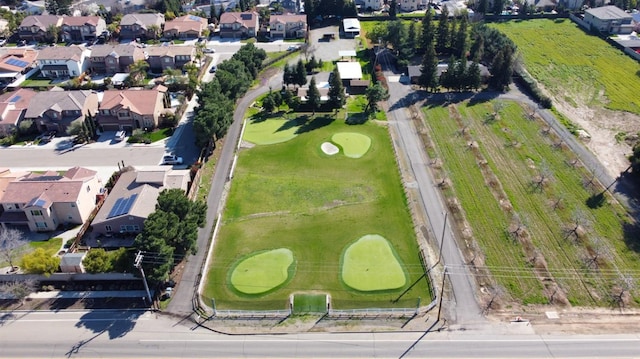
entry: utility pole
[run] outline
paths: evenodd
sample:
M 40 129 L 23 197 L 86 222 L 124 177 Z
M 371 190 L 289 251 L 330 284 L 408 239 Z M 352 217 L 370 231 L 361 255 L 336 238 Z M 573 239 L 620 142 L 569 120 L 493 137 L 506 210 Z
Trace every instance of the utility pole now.
M 143 268 L 141 264 L 144 257 L 140 250 L 138 252 L 135 259 L 134 266 L 139 269 L 143 279 L 143 283 L 147 294 L 147 299 L 149 300 L 149 304 L 153 309 L 153 303 L 149 288 Z
M 447 273 L 447 267 L 445 266 L 444 268 L 442 284 L 441 285 L 440 297 L 439 302 L 439 307 L 437 319 L 437 322 L 439 322 L 441 317 L 442 304 L 443 300 L 443 294 L 444 290 L 445 280 Z
M 439 264 L 441 260 L 442 255 L 444 238 L 446 229 L 448 214 L 448 212 L 445 212 L 445 215 L 443 227 L 441 238 L 439 251 L 439 255 L 438 260 L 436 264 Z

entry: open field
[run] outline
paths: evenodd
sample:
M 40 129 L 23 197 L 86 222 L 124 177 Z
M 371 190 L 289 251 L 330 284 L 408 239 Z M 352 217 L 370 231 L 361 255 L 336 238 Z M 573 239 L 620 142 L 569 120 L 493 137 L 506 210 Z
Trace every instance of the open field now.
M 640 65 L 630 57 L 598 37 L 587 34 L 569 19 L 561 20 L 538 19 L 523 21 L 510 21 L 489 25 L 505 33 L 517 45 L 528 71 L 556 97 L 564 98 L 568 103 L 601 106 L 614 110 L 626 111 L 640 114 L 640 83 L 638 75 Z
M 290 293 L 310 292 L 331 294 L 333 308 L 382 307 L 414 307 L 418 297 L 430 298 L 428 282 L 422 279 L 395 304 L 390 303 L 424 274 L 419 256 L 412 222 L 405 201 L 404 194 L 387 129 L 371 121 L 361 125 L 350 126 L 325 114 L 319 114 L 305 123 L 292 123 L 300 133 L 290 141 L 269 145 L 258 145 L 241 151 L 223 217 L 223 224 L 218 234 L 204 294 L 205 298 L 215 298 L 217 308 L 252 309 L 285 309 Z M 390 242 L 407 276 L 406 284 L 398 289 L 366 293 L 348 288 L 340 279 L 340 264 L 342 255 L 348 245 L 366 234 L 379 234 Z M 251 253 L 285 247 L 292 251 L 296 262 L 296 270 L 292 280 L 282 287 L 255 298 L 246 298 L 235 293 L 228 280 L 228 272 L 238 260 Z M 364 135 L 371 139 L 370 149 L 362 158 L 355 159 L 344 156 L 329 156 L 323 153 L 320 146 L 338 132 L 352 132 Z M 341 112 L 337 118 L 345 118 Z
M 602 189 L 584 185 L 592 178 L 588 171 L 575 164 L 573 155 L 563 148 L 555 145 L 553 133 L 543 135 L 541 121 L 527 119 L 525 111 L 515 102 L 503 102 L 496 107 L 491 103 L 471 104 L 465 102 L 445 107 L 435 105 L 425 110 L 429 135 L 435 146 L 435 155 L 442 163 L 441 177 L 447 178 L 451 186 L 444 186 L 444 192 L 449 198 L 457 196 L 472 231 L 463 231 L 469 243 L 476 241 L 484 256 L 476 255 L 471 244 L 467 250 L 467 257 L 472 259 L 473 264 L 490 271 L 494 280 L 516 299 L 520 299 L 524 303 L 559 303 L 578 305 L 609 305 L 612 297 L 619 289 L 620 278 L 626 274 L 636 275 L 640 269 L 640 257 L 638 243 L 631 230 L 632 221 L 623 208 L 606 196 L 603 201 L 587 206 L 588 200 Z M 484 286 L 490 287 L 492 281 L 482 278 L 478 281 Z M 488 115 L 499 109 L 494 120 Z M 579 222 L 581 228 L 576 232 L 571 231 Z M 639 292 L 634 291 L 634 300 L 638 302 Z

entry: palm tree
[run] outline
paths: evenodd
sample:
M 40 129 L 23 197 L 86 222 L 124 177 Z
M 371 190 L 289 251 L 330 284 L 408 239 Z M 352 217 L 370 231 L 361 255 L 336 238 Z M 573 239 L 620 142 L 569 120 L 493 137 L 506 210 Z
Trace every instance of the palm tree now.
M 161 28 L 156 24 L 153 24 L 148 27 L 148 33 L 150 33 L 153 40 L 155 40 L 159 37 Z
M 129 77 L 131 85 L 138 85 L 142 83 L 147 74 L 147 70 L 149 66 L 147 62 L 143 60 L 139 60 L 129 66 Z

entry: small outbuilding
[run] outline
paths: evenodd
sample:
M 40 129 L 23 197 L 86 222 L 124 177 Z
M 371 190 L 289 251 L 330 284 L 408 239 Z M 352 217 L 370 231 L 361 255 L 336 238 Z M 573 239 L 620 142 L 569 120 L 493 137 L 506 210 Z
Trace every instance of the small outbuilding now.
M 60 269 L 62 273 L 86 273 L 85 268 L 82 262 L 86 256 L 87 252 L 78 252 L 76 253 L 66 253 L 61 257 L 60 264 Z
M 343 20 L 343 26 L 344 36 L 348 38 L 355 38 L 355 37 L 360 35 L 361 28 L 359 20 L 355 18 L 347 18 Z

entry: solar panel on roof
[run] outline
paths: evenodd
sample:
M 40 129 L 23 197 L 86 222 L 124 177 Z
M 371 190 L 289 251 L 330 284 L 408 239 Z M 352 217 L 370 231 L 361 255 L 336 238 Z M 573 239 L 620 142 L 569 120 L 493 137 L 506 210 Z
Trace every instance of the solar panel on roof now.
M 187 17 L 191 20 L 196 21 L 200 21 L 200 18 L 196 16 L 192 15 L 190 15 Z
M 111 209 L 107 217 L 108 218 L 116 217 L 122 215 L 129 213 L 134 203 L 137 198 L 138 194 L 134 194 L 127 198 L 123 197 L 118 198 Z
M 251 14 L 240 14 L 242 20 L 251 20 L 252 16 Z
M 5 63 L 13 66 L 24 67 L 28 66 L 28 62 L 13 58 L 12 58 L 5 60 Z

